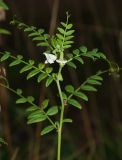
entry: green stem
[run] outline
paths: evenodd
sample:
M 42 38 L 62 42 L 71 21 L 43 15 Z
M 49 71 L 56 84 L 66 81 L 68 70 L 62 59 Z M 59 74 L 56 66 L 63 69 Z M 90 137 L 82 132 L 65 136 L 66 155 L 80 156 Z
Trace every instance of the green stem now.
M 57 156 L 57 160 L 60 160 L 61 158 L 61 147 L 62 133 L 63 122 L 64 112 L 64 103 L 63 99 L 62 92 L 60 84 L 61 76 L 62 76 L 61 73 L 63 67 L 64 66 L 60 65 L 59 70 L 57 77 L 57 78 L 56 82 L 59 94 L 61 103 L 61 108 L 60 119 L 58 129 L 58 143 Z
M 62 128 L 63 124 L 62 126 L 63 122 L 64 110 L 64 104 L 63 100 L 62 93 L 59 80 L 56 81 L 58 89 L 61 102 L 61 110 L 60 121 L 58 131 L 58 149 L 57 156 L 57 160 L 60 160 L 61 156 L 61 146 L 62 132 Z

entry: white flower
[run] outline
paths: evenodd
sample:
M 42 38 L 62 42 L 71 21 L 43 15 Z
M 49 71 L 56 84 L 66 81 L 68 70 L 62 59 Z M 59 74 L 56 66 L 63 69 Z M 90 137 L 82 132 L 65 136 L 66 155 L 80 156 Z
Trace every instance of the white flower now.
M 62 65 L 65 65 L 67 62 L 67 60 L 56 60 L 56 62 Z
M 43 54 L 47 57 L 46 58 L 45 64 L 49 63 L 50 64 L 54 63 L 56 61 L 57 57 L 55 55 L 44 52 Z
M 49 63 L 50 64 L 54 63 L 55 61 L 60 64 L 63 65 L 65 65 L 67 62 L 67 60 L 61 60 L 56 58 L 58 57 L 53 54 L 51 54 L 44 52 L 43 54 L 45 55 L 46 59 L 45 64 Z

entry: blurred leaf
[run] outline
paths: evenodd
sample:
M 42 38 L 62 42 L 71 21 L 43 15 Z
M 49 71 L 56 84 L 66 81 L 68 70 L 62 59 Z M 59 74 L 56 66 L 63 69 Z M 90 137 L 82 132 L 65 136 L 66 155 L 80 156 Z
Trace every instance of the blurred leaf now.
M 74 58 L 82 64 L 84 64 L 84 62 L 82 58 L 80 57 L 76 57 Z
M 85 85 L 81 86 L 81 89 L 87 91 L 96 91 L 98 90 L 94 87 L 90 85 Z
M 43 111 L 39 110 L 35 110 L 35 111 L 31 113 L 28 117 L 28 119 L 27 123 L 30 124 L 39 122 L 43 121 L 47 119 L 47 117 L 44 113 Z
M 40 36 L 36 37 L 35 37 L 31 40 L 35 40 L 40 41 L 46 39 L 44 37 Z M 32 33 L 31 34 L 32 36 Z
M 74 99 L 70 99 L 69 98 L 68 103 L 75 107 L 79 109 L 83 109 L 82 108 L 79 102 Z
M 53 70 L 53 68 L 52 67 L 48 67 L 47 66 L 46 71 L 48 74 L 52 72 Z
M 74 87 L 71 85 L 67 85 L 65 88 L 66 91 L 70 93 L 73 93 L 74 91 Z
M 27 101 L 27 99 L 25 98 L 21 98 L 17 100 L 16 99 L 16 104 L 26 103 Z
M 63 123 L 72 123 L 73 122 L 72 119 L 68 118 L 64 119 L 63 118 Z
M 38 80 L 38 84 L 40 82 L 48 76 L 47 73 L 41 73 L 38 77 L 37 82 Z
M 45 66 L 45 64 L 41 63 L 38 65 L 38 67 L 41 71 Z
M 104 53 L 100 52 L 97 53 L 99 54 L 101 58 L 106 59 L 106 55 Z
M 35 106 L 32 106 L 28 108 L 27 107 L 26 112 L 31 112 L 36 110 L 39 109 L 39 108 Z
M 16 93 L 17 91 L 17 94 L 21 95 L 22 93 L 22 89 L 17 89 Z
M 65 36 L 65 41 L 72 39 L 74 36 L 67 36 L 66 38 Z
M 67 31 L 66 34 L 68 36 L 72 35 L 75 31 L 76 30 L 69 30 L 71 31 Z
M 62 26 L 66 28 L 67 26 L 67 24 L 63 22 L 61 22 Z
M 60 34 L 56 34 L 57 37 L 62 40 L 64 37 Z
M 46 42 L 40 42 L 42 43 L 38 43 L 37 46 L 48 47 L 50 45 Z
M 9 52 L 5 52 L 5 54 L 3 54 L 3 55 L 0 60 L 1 60 L 1 62 L 6 60 L 10 57 L 10 53 Z
M 34 97 L 30 96 L 28 96 L 27 99 L 28 102 L 33 102 L 34 101 Z
M 79 55 L 80 52 L 79 49 L 75 49 L 74 51 L 73 49 L 73 54 L 78 55 Z
M 39 73 L 41 71 L 34 69 L 36 70 L 32 70 L 27 76 L 27 80 L 33 77 Z
M 101 76 L 97 75 L 94 75 L 90 78 L 97 80 L 103 81 L 103 78 Z
M 29 64 L 29 65 L 24 66 L 20 71 L 20 73 L 26 72 L 27 71 L 31 69 L 32 69 L 33 66 Z
M 15 60 L 9 64 L 10 67 L 20 64 L 22 62 L 18 59 Z
M 70 61 L 70 62 L 67 63 L 67 65 L 75 69 L 77 68 L 75 64 L 74 63 Z
M 65 34 L 65 32 L 62 28 L 58 28 L 58 30 L 61 34 Z
M 54 126 L 51 125 L 46 127 L 41 131 L 41 135 L 44 135 L 50 132 L 55 129 Z
M 28 61 L 30 65 L 34 65 L 35 61 L 34 60 L 30 60 Z
M 58 107 L 56 106 L 54 106 L 50 108 L 49 109 L 47 112 L 47 115 L 51 116 L 57 114 L 58 112 Z
M 45 99 L 42 103 L 42 107 L 43 109 L 47 108 L 49 101 L 49 99 Z
M 53 81 L 54 80 L 52 76 L 50 76 L 46 81 L 46 87 L 48 87 Z
M 95 85 L 101 85 L 102 83 L 94 79 L 89 79 L 88 78 L 87 83 Z
M 87 95 L 81 92 L 74 92 L 73 94 L 78 97 L 86 101 L 88 101 L 88 97 L 86 96 Z
M 67 96 L 63 91 L 62 94 L 63 99 L 67 99 Z
M 86 53 L 87 51 L 87 47 L 83 46 L 80 47 L 81 52 Z
M 46 116 L 44 115 L 36 115 L 28 119 L 27 124 L 29 124 L 41 122 L 45 120 L 46 120 Z
M 66 27 L 68 29 L 70 29 L 74 26 L 72 24 L 68 24 Z
M 12 35 L 11 34 L 8 30 L 1 28 L 0 29 L 0 34 L 8 35 Z
M 71 45 L 64 45 L 63 48 L 66 49 L 71 47 Z

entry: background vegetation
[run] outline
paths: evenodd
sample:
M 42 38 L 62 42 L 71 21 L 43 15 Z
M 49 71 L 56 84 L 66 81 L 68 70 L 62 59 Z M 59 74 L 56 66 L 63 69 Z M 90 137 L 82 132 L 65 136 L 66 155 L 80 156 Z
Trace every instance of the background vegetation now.
M 121 17 L 122 13 L 121 8 L 122 4 L 121 0 L 116 1 L 112 0 L 53 0 L 38 1 L 30 0 L 13 0 L 15 1 L 6 0 L 5 2 L 9 7 L 9 11 L 0 10 L 0 20 L 1 18 L 0 26 L 7 29 L 12 33 L 10 36 L 0 35 L 0 50 L 7 50 L 11 51 L 15 54 L 22 54 L 25 58 L 37 60 L 39 62 L 41 57 L 40 54 L 44 51 L 40 48 L 36 48 L 34 43 L 31 42 L 24 33 L 9 24 L 10 20 L 15 15 L 24 22 L 28 24 L 43 28 L 52 35 L 59 24 L 60 21 L 65 21 L 65 14 L 67 10 L 71 13 L 71 21 L 74 25 L 75 33 L 75 41 L 74 48 L 80 45 L 86 45 L 89 49 L 98 48 L 103 52 L 105 52 L 108 58 L 122 66 L 122 21 Z M 122 103 L 122 76 L 116 75 L 105 75 L 103 86 L 99 88 L 98 94 L 94 93 L 89 93 L 89 102 L 85 103 L 85 104 L 81 101 L 83 108 L 81 112 L 74 109 L 67 112 L 67 116 L 68 116 L 74 119 L 74 123 L 69 126 L 65 127 L 63 142 L 63 160 L 109 160 L 107 159 L 116 160 L 122 160 L 122 154 L 121 150 L 122 146 L 122 120 L 121 115 L 122 111 L 121 107 Z M 40 137 L 40 131 L 43 125 L 43 123 L 36 126 L 28 126 L 26 123 L 26 117 L 25 110 L 28 106 L 17 105 L 15 104 L 16 96 L 9 92 L 5 88 L 0 88 L 0 102 L 1 106 L 0 119 L 0 136 L 5 138 L 9 146 L 3 145 L 0 148 L 0 159 L 3 160 L 25 159 L 30 160 L 55 160 L 56 144 L 54 134 Z M 26 95 L 34 95 L 38 104 L 42 102 L 46 93 L 52 99 L 51 103 L 54 104 L 57 100 L 55 94 L 55 85 L 47 92 L 43 84 L 35 86 L 36 79 L 29 80 L 27 83 L 25 80 L 25 76 L 18 78 L 18 73 L 19 69 L 11 69 L 7 68 L 7 64 L 2 64 L 7 70 L 7 74 L 10 84 L 13 88 L 23 88 Z M 98 63 L 94 66 L 89 60 L 87 66 L 78 70 L 75 70 L 67 68 L 65 77 L 66 81 L 70 81 L 74 86 L 78 86 L 79 82 L 78 76 L 83 80 L 101 67 L 105 68 L 106 66 L 102 62 L 98 67 Z M 1 73 L 4 74 L 2 70 L 0 70 Z

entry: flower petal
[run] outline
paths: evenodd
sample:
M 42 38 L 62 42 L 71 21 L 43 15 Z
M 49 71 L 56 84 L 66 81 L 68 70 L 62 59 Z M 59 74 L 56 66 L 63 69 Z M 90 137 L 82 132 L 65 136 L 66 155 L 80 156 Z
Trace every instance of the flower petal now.
M 46 61 L 45 62 L 46 64 L 49 63 L 51 64 L 54 63 L 54 62 L 57 58 L 55 55 L 44 52 L 43 54 L 46 56 Z
M 67 60 L 56 60 L 57 63 L 64 65 L 67 63 Z

